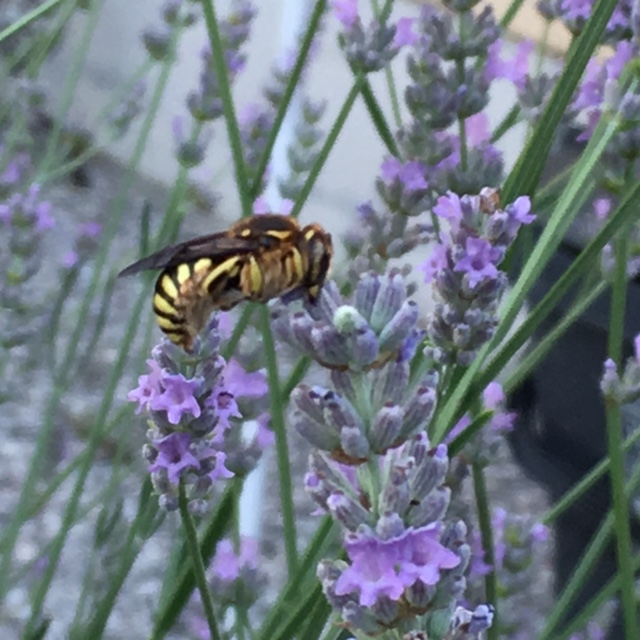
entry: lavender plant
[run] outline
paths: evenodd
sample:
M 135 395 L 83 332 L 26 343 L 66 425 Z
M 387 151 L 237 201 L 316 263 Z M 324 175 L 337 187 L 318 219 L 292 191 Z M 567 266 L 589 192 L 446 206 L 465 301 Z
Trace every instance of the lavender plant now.
M 235 83 L 255 55 L 251 40 L 267 9 L 244 0 L 231 3 L 224 17 L 213 0 L 165 2 L 159 20 L 140 35 L 148 57 L 104 109 L 107 134 L 92 130 L 92 144 L 70 159 L 64 135 L 71 94 L 55 113 L 41 146 L 25 133 L 31 120 L 10 107 L 9 92 L 47 73 L 41 64 L 78 4 L 52 1 L 3 22 L 0 46 L 17 56 L 9 65 L 12 86 L 0 101 L 0 228 L 4 233 L 3 330 L 0 369 L 25 388 L 47 376 L 47 388 L 4 396 L 19 408 L 33 404 L 35 446 L 30 458 L 12 453 L 24 413 L 13 413 L 1 465 L 13 490 L 2 506 L 0 593 L 2 635 L 27 638 L 190 637 L 198 638 L 452 640 L 571 637 L 583 628 L 589 638 L 604 632 L 596 613 L 605 600 L 621 602 L 621 633 L 628 640 L 639 638 L 632 547 L 635 513 L 628 503 L 637 482 L 632 457 L 623 455 L 637 435 L 632 402 L 638 401 L 638 353 L 624 365 L 624 310 L 628 279 L 637 273 L 637 8 L 634 3 L 541 2 L 544 17 L 564 22 L 576 39 L 557 78 L 538 73 L 531 44 L 509 47 L 505 31 L 517 6 L 501 20 L 473 0 L 445 0 L 442 7 L 423 6 L 411 18 L 400 3 L 373 1 L 369 12 L 355 0 L 311 1 L 295 47 L 283 53 L 260 88 L 263 102 L 240 103 Z M 260 309 L 248 302 L 230 314 L 215 312 L 188 354 L 165 339 L 152 348 L 147 285 L 132 296 L 113 282 L 118 241 L 140 236 L 140 253 L 174 242 L 188 208 L 188 185 L 211 153 L 214 122 L 225 124 L 241 215 L 301 214 L 359 97 L 368 110 L 361 137 L 378 136 L 384 147 L 368 201 L 339 209 L 352 226 L 344 239 L 334 232 L 334 268 L 314 304 L 297 293 Z M 486 488 L 505 436 L 520 428 L 507 397 L 604 288 L 611 287 L 610 332 L 601 387 L 607 407 L 607 457 L 544 517 L 505 512 Z M 579 583 L 613 531 L 617 575 L 592 602 L 572 607 L 577 588 L 569 584 L 552 612 L 540 612 L 528 589 L 538 578 L 546 530 L 583 490 L 609 473 L 613 510 L 576 575 Z M 128 198 L 172 71 L 196 25 L 206 30 L 207 40 L 195 62 L 200 72 L 173 124 L 176 177 L 162 219 L 145 206 L 138 235 Z M 52 210 L 47 191 L 110 139 L 137 136 L 122 182 L 89 216 L 67 227 L 63 207 Z M 541 302 L 527 309 L 527 296 L 596 184 L 607 191 L 596 203 L 597 223 L 579 256 Z M 245 537 L 247 484 L 267 465 L 277 466 L 278 491 L 264 475 L 266 515 L 282 514 L 281 536 Z M 354 82 L 345 97 L 317 95 L 313 72 L 320 45 L 340 51 Z M 540 177 L 563 127 L 579 125 L 584 149 L 572 170 L 540 188 Z M 62 284 L 52 283 L 43 248 L 54 221 L 73 230 L 55 258 Z M 516 86 L 517 103 L 502 124 L 491 126 L 490 97 L 506 81 Z M 520 121 L 529 127 L 524 149 L 511 169 L 498 148 L 502 135 Z M 559 299 L 582 278 L 584 283 L 567 318 L 549 329 L 544 322 Z M 85 58 L 101 2 L 81 3 L 88 19 L 75 61 Z M 19 342 L 48 364 L 29 371 L 9 365 Z M 85 407 L 89 428 L 83 441 L 66 424 L 77 403 Z M 253 278 L 271 278 L 285 264 L 265 263 L 255 248 Z M 46 37 L 21 49 L 11 38 L 45 25 Z M 51 312 L 34 303 L 35 282 L 50 287 Z M 137 564 L 143 563 L 150 596 L 139 606 Z M 229 288 L 246 286 L 245 272 L 229 278 Z M 216 128 L 216 153 L 228 145 Z M 399 65 L 409 74 L 406 86 L 399 86 Z M 611 56 L 599 57 L 601 43 L 613 47 Z M 414 271 L 398 262 L 407 258 L 420 266 Z M 73 569 L 87 556 L 82 579 Z M 217 267 L 237 257 L 230 248 Z M 305 473 L 295 458 L 309 459 Z M 330 219 L 318 219 L 332 233 Z

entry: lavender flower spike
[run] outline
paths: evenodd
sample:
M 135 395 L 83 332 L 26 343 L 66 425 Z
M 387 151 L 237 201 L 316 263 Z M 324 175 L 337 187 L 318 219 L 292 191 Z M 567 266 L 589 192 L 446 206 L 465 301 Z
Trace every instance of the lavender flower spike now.
M 138 387 L 128 394 L 129 400 L 138 404 L 137 412 L 145 411 L 149 416 L 148 442 L 142 451 L 148 462 L 153 484 L 160 497 L 161 505 L 169 511 L 178 508 L 178 487 L 181 481 L 186 485 L 190 510 L 200 514 L 206 507 L 206 502 L 216 481 L 234 476 L 226 466 L 225 434 L 231 427 L 231 421 L 241 417 L 234 396 L 226 389 L 224 379 L 225 360 L 219 355 L 220 338 L 217 329 L 217 319 L 213 318 L 205 336 L 196 341 L 193 357 L 187 362 L 187 356 L 165 339 L 152 352 L 153 359 L 147 361 L 151 372 L 140 377 Z M 183 374 L 189 370 L 189 377 Z
M 442 627 L 443 633 L 432 637 L 443 637 L 449 628 L 454 628 L 451 614 L 464 589 L 464 574 L 470 558 L 470 550 L 465 541 L 467 527 L 461 522 L 444 523 L 450 492 L 444 485 L 448 461 L 444 444 L 432 450 L 425 434 L 421 434 L 354 474 L 352 468 L 330 460 L 320 452 L 312 454 L 311 471 L 307 478 L 307 488 L 316 502 L 341 523 L 345 530 L 344 544 L 349 562 L 324 560 L 318 567 L 318 575 L 330 604 L 339 612 L 344 623 L 353 631 L 373 635 L 392 629 L 406 633 L 421 627 L 424 631 Z
M 485 187 L 477 196 L 460 196 L 451 192 L 441 197 L 433 211 L 449 228 L 441 233 L 440 243 L 435 246 L 431 256 L 423 266 L 426 282 L 432 282 L 437 305 L 429 320 L 428 332 L 443 362 L 455 362 L 464 366 L 469 365 L 480 347 L 491 338 L 496 327 L 498 302 L 507 285 L 507 276 L 497 268 L 522 225 L 531 223 L 536 216 L 530 215 L 530 200 L 523 196 L 501 210 L 497 191 Z

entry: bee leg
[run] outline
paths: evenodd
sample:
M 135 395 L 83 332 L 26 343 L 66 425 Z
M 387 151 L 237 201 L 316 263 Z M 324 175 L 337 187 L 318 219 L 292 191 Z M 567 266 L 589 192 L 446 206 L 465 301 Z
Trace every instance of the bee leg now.
M 294 301 L 299 300 L 304 298 L 309 299 L 308 290 L 303 286 L 299 286 L 283 294 L 280 298 L 283 303 L 287 305 Z

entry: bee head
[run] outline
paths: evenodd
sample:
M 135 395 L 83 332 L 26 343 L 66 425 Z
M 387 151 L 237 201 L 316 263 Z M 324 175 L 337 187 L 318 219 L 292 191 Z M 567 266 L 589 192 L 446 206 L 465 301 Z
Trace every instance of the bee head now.
M 303 252 L 306 256 L 307 260 L 307 269 L 305 279 L 305 286 L 307 287 L 311 301 L 316 299 L 327 277 L 330 267 L 333 254 L 333 248 L 331 235 L 325 231 L 317 224 L 310 224 L 302 230 L 304 241 L 304 248 Z

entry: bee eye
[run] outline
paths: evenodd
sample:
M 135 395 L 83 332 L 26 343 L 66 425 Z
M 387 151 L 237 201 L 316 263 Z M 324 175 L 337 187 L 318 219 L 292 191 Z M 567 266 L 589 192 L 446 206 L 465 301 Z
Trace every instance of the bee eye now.
M 258 240 L 260 246 L 266 249 L 273 248 L 277 240 L 270 236 L 265 234 L 260 236 Z

